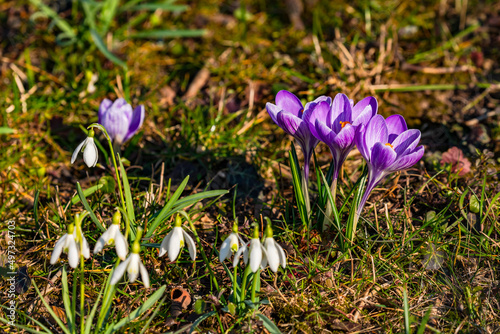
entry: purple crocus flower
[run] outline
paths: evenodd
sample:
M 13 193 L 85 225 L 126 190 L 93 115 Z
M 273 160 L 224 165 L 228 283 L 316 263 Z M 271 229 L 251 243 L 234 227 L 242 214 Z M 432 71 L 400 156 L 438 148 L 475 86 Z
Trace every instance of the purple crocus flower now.
M 124 143 L 134 135 L 143 124 L 145 113 L 144 105 L 139 105 L 133 111 L 130 104 L 127 103 L 125 99 L 119 98 L 113 102 L 108 99 L 104 99 L 101 103 L 98 113 L 98 123 L 104 126 L 110 137 L 113 142 L 119 144 Z
M 357 128 L 361 125 L 366 125 L 377 112 L 378 108 L 377 100 L 373 97 L 366 97 L 355 105 L 345 94 L 337 94 L 330 106 L 327 102 L 322 102 L 318 103 L 312 108 L 309 120 L 309 127 L 310 131 L 315 137 L 328 145 L 331 151 L 333 158 L 333 165 L 334 171 L 333 176 L 333 180 L 337 180 L 340 168 L 355 144 L 354 140 Z
M 366 127 L 361 127 L 356 135 L 356 145 L 360 152 L 367 162 L 369 171 L 368 184 L 357 211 L 358 218 L 371 192 L 380 181 L 388 174 L 411 167 L 421 159 L 424 153 L 424 146 L 418 146 L 421 135 L 420 131 L 416 129 L 412 129 L 408 130 L 405 120 L 401 115 L 393 115 L 385 119 L 380 115 L 375 115 Z
M 277 104 L 267 103 L 266 108 L 272 120 L 286 132 L 294 137 L 299 144 L 303 152 L 305 160 L 304 167 L 305 180 L 308 180 L 309 170 L 309 163 L 315 147 L 320 142 L 311 133 L 308 125 L 312 109 L 319 103 L 331 104 L 331 98 L 326 96 L 322 96 L 311 102 L 307 103 L 305 108 L 299 99 L 293 94 L 285 90 L 282 90 L 277 93 L 275 100 Z

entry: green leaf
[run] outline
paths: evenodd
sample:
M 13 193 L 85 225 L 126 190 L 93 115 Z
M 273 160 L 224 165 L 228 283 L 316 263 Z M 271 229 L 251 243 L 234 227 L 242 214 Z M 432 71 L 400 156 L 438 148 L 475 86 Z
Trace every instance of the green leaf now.
M 155 11 L 159 9 L 161 10 L 168 11 L 177 12 L 177 13 L 185 11 L 189 8 L 187 5 L 177 5 L 166 3 L 147 3 L 143 4 L 140 4 L 122 9 L 124 10 L 128 10 L 137 11 L 142 10 Z
M 202 315 L 194 321 L 189 332 L 189 334 L 193 333 L 201 322 L 206 319 L 212 316 L 216 313 L 216 311 L 212 311 L 207 313 L 203 315 Z
M 153 234 L 155 230 L 159 225 L 162 222 L 168 217 L 168 213 L 182 193 L 186 186 L 189 179 L 188 175 L 182 182 L 169 200 L 156 217 L 153 221 L 148 229 L 147 233 L 145 234 L 144 238 L 149 238 Z
M 84 190 L 83 193 L 85 197 L 86 197 L 96 192 L 96 191 L 104 186 L 104 184 L 98 184 Z M 71 202 L 73 205 L 79 202 L 80 202 L 80 198 L 78 194 L 71 199 Z
M 56 13 L 56 12 L 46 5 L 39 0 L 30 0 L 30 3 L 39 9 L 40 9 L 41 12 L 49 17 L 53 20 L 57 27 L 63 31 L 68 38 L 75 39 L 76 35 L 74 31 L 69 24 Z
M 115 17 L 119 2 L 119 0 L 107 0 L 103 2 L 102 8 L 100 11 L 100 21 L 101 19 L 100 33 L 104 35 L 108 32 L 111 22 L 113 19 Z
M 109 51 L 105 45 L 103 41 L 97 32 L 93 29 L 91 29 L 91 35 L 94 42 L 96 46 L 104 55 L 107 58 L 112 62 L 124 68 L 124 69 L 128 69 L 127 64 Z
M 281 332 L 275 324 L 268 318 L 264 315 L 260 313 L 257 314 L 257 315 L 263 322 L 265 328 L 272 334 L 281 334 Z
M 89 213 L 91 219 L 99 228 L 103 232 L 107 231 L 104 227 L 93 212 L 89 204 L 86 199 L 86 197 L 78 181 L 77 184 L 77 191 L 81 201 L 85 208 Z
M 66 267 L 64 266 L 63 265 L 63 270 L 61 282 L 62 282 L 62 292 L 63 302 L 68 322 L 69 329 L 72 330 L 72 329 L 75 325 L 75 316 L 76 315 L 72 314 L 71 308 L 71 304 L 69 295 L 68 282 Z
M 120 170 L 121 176 L 123 183 L 124 192 L 127 211 L 127 215 L 132 226 L 135 221 L 135 216 L 133 204 L 132 199 L 131 191 L 129 183 L 125 169 L 122 162 L 119 153 L 118 155 L 118 159 L 120 166 Z
M 149 298 L 140 306 L 133 311 L 125 318 L 120 321 L 112 327 L 113 331 L 116 331 L 130 322 L 135 319 L 148 310 L 161 298 L 166 288 L 166 285 L 163 285 Z
M 155 39 L 170 38 L 193 37 L 201 37 L 206 35 L 207 31 L 203 29 L 197 29 L 193 30 L 150 30 L 138 32 L 129 36 L 132 38 L 150 38 Z
M 6 127 L 0 127 L 0 135 L 7 134 L 11 134 L 15 132 L 14 129 L 13 129 Z
M 67 327 L 64 324 L 61 320 L 55 313 L 47 302 L 39 290 L 36 284 L 35 280 L 32 280 L 33 285 L 40 299 L 44 305 L 47 311 L 53 318 L 57 323 L 63 332 L 67 334 L 71 334 Z

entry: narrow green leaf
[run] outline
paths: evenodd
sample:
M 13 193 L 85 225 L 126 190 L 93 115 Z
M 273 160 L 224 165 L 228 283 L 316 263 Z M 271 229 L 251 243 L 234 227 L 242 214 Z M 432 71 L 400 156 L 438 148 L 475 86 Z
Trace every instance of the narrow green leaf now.
M 138 11 L 140 10 L 155 11 L 159 9 L 161 10 L 168 11 L 177 12 L 177 13 L 185 11 L 189 8 L 187 5 L 177 5 L 166 3 L 147 3 L 143 4 L 139 4 L 134 6 L 128 7 L 124 10 Z
M 68 279 L 67 275 L 66 266 L 63 266 L 63 270 L 61 282 L 62 282 L 62 292 L 63 302 L 68 322 L 69 330 L 72 331 L 75 324 L 73 321 L 75 319 L 75 315 L 72 314 L 71 308 L 71 304 L 69 296 L 69 292 L 67 279 Z
M 119 0 L 105 0 L 103 3 L 102 8 L 100 11 L 100 21 L 101 19 L 100 32 L 101 34 L 105 35 L 108 31 L 112 21 L 116 14 L 119 2 Z
M 163 285 L 149 298 L 140 306 L 130 313 L 127 317 L 123 319 L 113 326 L 113 331 L 116 331 L 130 322 L 135 319 L 148 310 L 161 298 L 166 288 L 166 285 Z
M 153 221 L 148 229 L 147 233 L 145 234 L 144 238 L 149 238 L 153 234 L 155 230 L 159 225 L 162 222 L 168 217 L 168 213 L 180 196 L 185 188 L 189 179 L 188 175 L 182 182 L 163 208 Z
M 202 315 L 194 321 L 189 332 L 189 334 L 193 333 L 201 322 L 206 319 L 214 315 L 215 315 L 216 311 L 212 311 L 207 313 L 203 315 Z
M 39 8 L 41 12 L 51 18 L 59 29 L 65 33 L 68 37 L 73 39 L 77 37 L 74 31 L 69 24 L 56 13 L 56 12 L 39 0 L 30 0 L 30 3 L 36 7 Z
M 194 37 L 201 37 L 206 35 L 207 31 L 203 29 L 196 29 L 192 30 L 150 30 L 138 32 L 129 36 L 132 38 L 149 38 L 156 39 L 171 38 Z
M 109 51 L 101 38 L 97 32 L 93 29 L 91 29 L 91 35 L 94 42 L 96 46 L 104 55 L 107 58 L 112 62 L 124 68 L 124 69 L 128 69 L 127 64 L 112 53 Z
M 272 334 L 281 334 L 281 332 L 278 328 L 271 320 L 261 313 L 258 313 L 257 315 L 263 322 L 265 328 Z
M 403 298 L 404 316 L 405 330 L 405 334 L 411 334 L 410 319 L 410 315 L 408 297 L 407 293 L 407 289 L 406 285 L 403 289 Z
M 424 334 L 426 328 L 426 324 L 428 323 L 433 307 L 432 305 L 426 312 L 424 316 L 416 334 Z
M 105 185 L 103 184 L 98 184 L 88 188 L 83 191 L 84 196 L 86 197 L 94 193 L 98 190 L 102 188 Z M 73 205 L 77 203 L 80 202 L 80 198 L 78 194 L 71 199 L 72 206 Z
M 135 214 L 134 209 L 130 187 L 126 172 L 122 162 L 121 159 L 120 155 L 118 153 L 118 159 L 120 166 L 120 172 L 123 183 L 124 192 L 127 211 L 127 215 L 132 226 L 135 221 Z
M 62 321 L 55 313 L 45 300 L 45 299 L 39 290 L 34 280 L 32 280 L 33 285 L 37 293 L 45 307 L 47 311 L 53 318 L 57 323 L 63 332 L 67 334 L 71 334 L 67 327 L 66 327 Z
M 106 230 L 93 212 L 89 204 L 86 199 L 86 197 L 78 181 L 77 184 L 77 191 L 81 201 L 85 208 L 89 213 L 89 215 L 91 219 L 99 228 L 103 232 L 107 231 Z

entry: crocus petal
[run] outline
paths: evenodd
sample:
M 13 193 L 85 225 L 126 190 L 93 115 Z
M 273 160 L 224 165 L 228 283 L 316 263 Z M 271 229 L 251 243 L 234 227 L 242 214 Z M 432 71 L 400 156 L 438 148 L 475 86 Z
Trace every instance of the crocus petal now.
M 129 262 L 131 261 L 132 255 L 131 255 L 123 262 L 118 265 L 114 271 L 111 278 L 110 283 L 112 285 L 114 285 L 119 282 L 128 266 Z
M 122 143 L 128 132 L 133 113 L 132 108 L 124 99 L 117 99 L 104 115 L 101 123 L 105 128 L 112 140 L 117 142 Z
M 261 264 L 262 260 L 262 251 L 260 241 L 259 239 L 252 239 L 250 243 L 250 252 L 249 256 L 250 264 L 251 271 L 255 273 L 259 268 Z
M 423 146 L 419 146 L 412 152 L 410 154 L 404 155 L 400 157 L 396 160 L 394 164 L 389 167 L 389 171 L 392 171 L 390 172 L 406 169 L 412 166 L 419 161 L 422 157 L 424 153 L 424 148 Z
M 221 246 L 219 257 L 220 262 L 222 262 L 230 257 L 231 245 L 231 240 L 230 235 L 224 240 Z
M 326 124 L 327 117 L 330 111 L 330 103 L 326 102 L 320 102 L 313 107 L 308 110 L 308 117 L 303 119 L 309 124 L 309 129 L 313 136 L 320 140 L 323 140 L 319 136 L 316 130 L 315 124 L 317 119 L 318 120 Z
M 365 160 L 368 161 L 370 160 L 370 154 L 365 142 L 365 138 L 366 126 L 362 124 L 360 124 L 360 125 L 356 127 L 355 139 L 354 141 L 357 148 Z
M 331 105 L 332 101 L 331 97 L 325 96 L 321 96 L 310 102 L 307 102 L 304 108 L 304 111 L 302 119 L 304 119 L 305 120 L 307 116 L 306 115 L 311 112 L 311 110 L 315 108 L 316 105 L 322 102 L 326 102 L 329 106 Z
M 239 261 L 239 257 L 246 251 L 247 246 L 244 243 L 238 250 L 235 254 L 233 261 L 233 267 L 235 267 L 237 266 Z
M 115 246 L 118 257 L 123 261 L 126 257 L 128 252 L 127 247 L 127 243 L 124 237 L 120 231 L 119 231 L 115 234 L 114 238 L 115 242 Z
M 83 140 L 74 151 L 72 155 L 71 162 L 71 164 L 73 164 L 77 157 L 83 146 L 87 141 L 87 139 Z
M 173 233 L 173 229 L 170 233 L 168 233 L 166 237 L 165 236 L 160 246 L 160 250 L 159 257 L 161 257 L 165 254 L 166 254 L 168 249 L 171 237 Z
M 354 127 L 350 124 L 346 124 L 344 127 L 337 135 L 333 140 L 333 144 L 341 150 L 345 150 L 349 149 L 349 152 L 352 147 L 354 142 L 355 132 L 355 127 Z
M 396 152 L 390 147 L 379 142 L 374 145 L 371 156 L 370 163 L 374 169 L 379 170 L 384 170 L 388 168 L 395 160 L 397 156 Z
M 418 144 L 420 140 L 421 134 L 419 130 L 415 129 L 412 129 L 405 131 L 395 138 L 392 144 L 398 156 L 398 157 L 407 152 L 413 151 L 413 150 Z
M 51 257 L 50 264 L 55 264 L 59 258 L 62 252 L 65 245 L 68 234 L 65 234 L 58 240 L 54 246 L 54 248 Z
M 130 260 L 128 265 L 127 268 L 128 278 L 130 283 L 134 283 L 137 278 L 139 274 L 139 270 L 140 258 L 139 254 L 133 253 L 130 256 Z
M 302 119 L 294 115 L 288 113 L 280 112 L 277 117 L 278 123 L 277 123 L 284 131 L 293 136 L 296 136 L 297 131 L 299 130 L 300 126 L 303 122 Z
M 101 103 L 99 107 L 98 114 L 98 123 L 101 124 L 103 118 L 105 113 L 110 108 L 113 103 L 112 101 L 106 98 L 101 102 Z
M 69 243 L 68 248 L 68 261 L 70 265 L 72 268 L 76 268 L 78 265 L 80 256 L 77 245 L 75 240 L 74 239 Z
M 150 286 L 149 276 L 148 272 L 146 268 L 143 264 L 142 262 L 139 263 L 140 273 L 144 286 L 147 288 L 151 287 Z
M 325 143 L 330 146 L 333 142 L 336 136 L 336 133 L 323 122 L 318 119 L 317 119 L 315 123 L 315 129 L 319 139 Z
M 391 115 L 385 120 L 388 130 L 388 142 L 391 143 L 394 141 L 396 137 L 408 129 L 407 126 L 406 122 L 403 116 L 399 115 Z
M 107 243 L 110 238 L 110 229 L 112 228 L 109 228 L 109 229 L 105 231 L 97 241 L 93 251 L 94 254 L 98 253 L 103 250 L 104 247 Z
M 269 102 L 267 103 L 266 104 L 266 108 L 272 120 L 277 124 L 278 124 L 277 117 L 278 113 L 282 111 L 279 107 Z
M 375 115 L 368 124 L 364 133 L 364 142 L 366 153 L 367 155 L 372 156 L 371 151 L 374 146 L 377 142 L 383 143 L 387 143 L 388 135 L 388 129 L 385 122 L 383 116 L 379 115 Z
M 188 233 L 183 230 L 182 231 L 184 237 L 184 241 L 186 242 L 190 255 L 191 259 L 194 261 L 196 257 L 196 245 L 194 241 Z
M 89 245 L 85 237 L 82 234 L 81 239 L 82 237 L 81 253 L 84 257 L 84 258 L 88 259 L 90 256 L 90 250 Z
M 331 107 L 331 111 L 329 116 L 325 124 L 337 133 L 341 130 L 342 127 L 341 122 L 347 122 L 352 123 L 352 109 L 351 104 L 348 97 L 344 94 L 340 94 L 342 93 L 336 95 L 332 103 Z
M 277 272 L 280 263 L 279 254 L 273 238 L 266 238 L 264 242 L 264 246 L 267 252 L 267 260 L 269 264 L 270 269 L 274 272 Z
M 180 252 L 181 246 L 181 241 L 183 241 L 184 240 L 183 235 L 183 231 L 181 227 L 174 227 L 172 231 L 172 235 L 170 238 L 168 245 L 168 252 L 169 260 L 172 262 L 176 260 Z
M 98 151 L 96 146 L 92 137 L 88 137 L 86 141 L 87 141 L 87 143 L 84 150 L 83 157 L 84 161 L 87 165 L 90 168 L 95 166 L 98 160 Z
M 377 112 L 378 108 L 378 104 L 377 100 L 373 97 L 367 97 L 360 101 L 353 107 L 352 112 L 353 125 L 356 126 L 360 124 L 367 124 L 370 120 Z
M 302 118 L 303 106 L 301 102 L 295 95 L 290 92 L 285 90 L 280 90 L 277 94 L 275 99 L 276 105 L 286 113 L 294 114 L 296 117 Z
M 134 109 L 132 117 L 127 134 L 124 139 L 123 141 L 125 142 L 133 136 L 139 129 L 142 125 L 144 120 L 145 114 L 145 110 L 143 105 L 139 105 Z

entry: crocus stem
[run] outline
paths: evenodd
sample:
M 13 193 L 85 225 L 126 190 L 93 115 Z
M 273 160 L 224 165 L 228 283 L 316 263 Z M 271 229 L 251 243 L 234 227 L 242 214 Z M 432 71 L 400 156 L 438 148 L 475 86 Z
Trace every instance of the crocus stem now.
M 121 180 L 119 175 L 118 168 L 116 160 L 115 153 L 112 142 L 108 136 L 106 136 L 110 149 L 113 162 L 117 180 L 122 206 L 126 213 L 126 209 L 125 202 L 123 192 L 121 184 Z
M 240 301 L 242 301 L 242 303 L 245 299 L 245 295 L 248 276 L 250 274 L 251 270 L 250 266 L 248 265 L 247 265 L 244 272 L 243 277 L 241 289 L 240 296 Z
M 306 174 L 305 171 L 303 171 L 302 176 L 302 187 L 306 210 L 307 217 L 304 217 L 309 221 L 308 226 L 308 228 L 311 229 L 311 223 L 309 220 L 311 208 L 310 210 L 310 202 L 308 188 L 308 183 L 305 174 Z
M 258 282 L 259 280 L 260 282 L 260 269 L 258 269 L 254 274 L 253 278 L 251 294 L 251 300 L 254 305 L 256 302 L 256 290 Z
M 84 290 L 85 292 L 84 275 L 84 259 L 83 255 L 81 255 L 80 262 L 80 329 L 81 327 L 80 333 L 84 333 L 85 322 L 84 319 L 84 309 L 85 305 L 84 301 L 85 297 Z
M 235 266 L 234 269 L 233 286 L 233 302 L 237 303 L 236 302 L 236 298 L 237 278 L 237 266 Z
M 362 198 L 354 215 L 353 226 L 350 238 L 351 241 L 353 241 L 355 234 L 357 226 L 358 221 L 365 204 L 368 198 L 372 191 L 378 183 L 380 180 L 373 181 L 370 177 L 367 188 L 366 188 Z
M 332 215 L 332 207 L 330 202 L 327 198 L 327 202 L 323 223 L 322 230 L 325 231 L 328 223 L 329 223 L 329 219 Z M 330 189 L 331 195 L 332 193 L 333 204 L 336 205 L 336 198 L 337 178 L 334 178 L 331 185 Z

